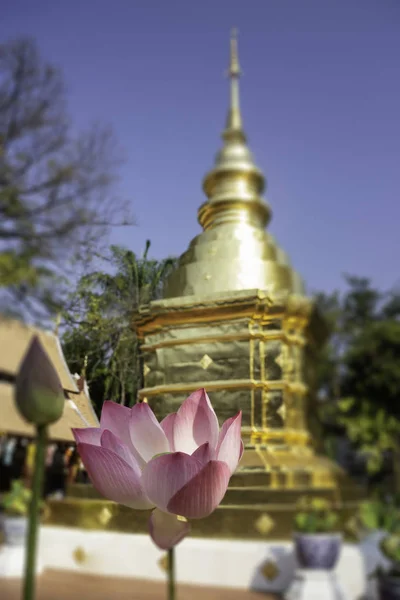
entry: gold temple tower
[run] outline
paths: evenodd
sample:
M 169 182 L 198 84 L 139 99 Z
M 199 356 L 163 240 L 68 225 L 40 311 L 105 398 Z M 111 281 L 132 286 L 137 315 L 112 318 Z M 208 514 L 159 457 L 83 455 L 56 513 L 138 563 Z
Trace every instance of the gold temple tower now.
M 239 67 L 236 36 L 231 38 L 230 75 L 230 104 L 222 148 L 217 155 L 214 167 L 205 177 L 203 186 L 207 199 L 199 208 L 198 219 L 203 230 L 191 243 L 166 283 L 164 299 L 141 307 L 134 324 L 142 341 L 145 386 L 139 393 L 139 400 L 148 402 L 160 418 L 177 409 L 190 392 L 201 387 L 206 387 L 221 422 L 242 409 L 245 451 L 222 504 L 209 518 L 192 522 L 192 536 L 248 539 L 283 538 L 291 536 L 296 502 L 299 497 L 309 494 L 328 497 L 336 502 L 345 524 L 357 507 L 360 495 L 338 466 L 316 453 L 318 436 L 311 434 L 310 420 L 313 410 L 314 386 L 313 358 L 325 336 L 323 323 L 319 318 L 310 299 L 305 296 L 302 280 L 292 268 L 286 255 L 266 229 L 271 217 L 271 209 L 262 196 L 266 186 L 264 175 L 256 165 L 247 144 L 239 104 Z M 74 484 L 64 502 L 52 502 L 49 524 L 137 533 L 148 530 L 148 511 L 134 511 L 101 498 L 91 486 Z
M 221 507 L 208 519 L 199 523 L 195 534 L 255 538 L 271 533 L 272 537 L 290 535 L 295 502 L 299 496 L 307 494 L 327 496 L 336 501 L 345 519 L 352 513 L 359 496 L 338 466 L 315 453 L 316 444 L 309 427 L 309 415 L 313 400 L 313 357 L 324 335 L 324 329 L 311 300 L 305 297 L 303 282 L 291 266 L 287 256 L 266 229 L 271 217 L 271 208 L 263 197 L 266 187 L 265 177 L 255 163 L 248 146 L 243 126 L 239 100 L 240 67 L 235 33 L 231 39 L 230 66 L 230 103 L 222 145 L 211 171 L 204 177 L 203 188 L 207 199 L 198 209 L 198 220 L 203 229 L 180 258 L 178 266 L 165 283 L 164 299 L 142 308 L 135 324 L 141 338 L 144 363 L 145 387 L 139 393 L 140 399 L 149 403 L 159 418 L 177 409 L 186 396 L 195 389 L 206 387 L 221 422 L 242 409 L 245 452 Z

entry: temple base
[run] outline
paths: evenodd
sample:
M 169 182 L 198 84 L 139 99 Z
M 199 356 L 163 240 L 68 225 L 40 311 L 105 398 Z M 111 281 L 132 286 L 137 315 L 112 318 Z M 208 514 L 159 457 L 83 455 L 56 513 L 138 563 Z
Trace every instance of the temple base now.
M 272 451 L 265 447 L 247 447 L 237 472 L 232 476 L 229 487 L 221 505 L 208 518 L 192 521 L 192 536 L 197 537 L 217 537 L 223 539 L 254 540 L 267 539 L 291 539 L 298 499 L 305 496 L 319 496 L 330 500 L 340 515 L 340 527 L 346 538 L 354 535 L 354 517 L 364 496 L 363 490 L 357 487 L 341 468 L 327 458 L 315 455 L 311 450 L 297 453 L 290 451 Z M 50 516 L 46 523 L 53 525 L 73 526 L 85 529 L 105 529 L 118 532 L 146 533 L 148 524 L 149 511 L 135 511 L 102 499 L 91 485 L 73 484 L 68 489 L 66 500 L 59 502 L 50 502 Z
M 25 546 L 13 546 L 5 544 L 0 547 L 0 578 L 22 578 L 24 574 L 25 560 Z M 36 574 L 39 575 L 43 572 L 43 564 L 39 556 L 36 566 Z
M 363 497 L 362 493 L 337 466 L 323 458 L 319 459 L 314 457 L 313 473 L 314 483 L 312 487 L 307 480 L 308 472 L 298 468 L 292 471 L 287 465 L 284 473 L 280 470 L 267 472 L 263 469 L 249 466 L 235 473 L 222 504 L 206 519 L 192 521 L 192 537 L 217 537 L 222 539 L 259 540 L 291 539 L 297 509 L 296 504 L 299 498 L 305 496 L 320 496 L 331 500 L 340 515 L 342 532 L 348 537 L 353 534 L 354 516 Z M 50 514 L 45 523 L 50 525 L 74 527 L 93 530 L 104 530 L 129 533 L 145 533 L 148 529 L 149 511 L 135 511 L 100 498 L 92 486 L 75 484 L 69 487 L 67 497 L 62 501 L 49 501 Z M 315 475 L 315 465 L 321 460 L 321 472 L 319 478 Z M 288 486 L 288 481 L 294 482 L 302 478 L 305 484 Z M 271 485 L 271 477 L 275 479 L 275 485 Z M 335 478 L 331 473 L 335 468 Z
M 243 541 L 221 540 L 211 537 L 204 539 L 186 538 L 176 548 L 177 583 L 241 589 L 251 589 L 268 592 L 282 593 L 289 589 L 297 568 L 292 542 Z M 82 529 L 43 526 L 41 530 L 39 552 L 44 568 L 114 577 L 129 577 L 165 582 L 167 562 L 167 555 L 153 544 L 148 534 L 138 535 L 105 531 L 86 531 Z M 335 573 L 349 600 L 358 600 L 366 594 L 369 586 L 367 564 L 372 568 L 376 567 L 378 556 L 371 554 L 370 542 L 359 545 L 344 544 Z M 372 545 L 376 552 L 376 540 Z

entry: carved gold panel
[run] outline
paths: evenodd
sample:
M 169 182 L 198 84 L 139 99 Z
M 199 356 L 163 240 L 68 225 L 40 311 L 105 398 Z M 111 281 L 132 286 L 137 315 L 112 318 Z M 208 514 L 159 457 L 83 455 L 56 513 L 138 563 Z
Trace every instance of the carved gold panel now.
M 261 534 L 265 536 L 269 533 L 271 532 L 274 527 L 274 521 L 267 513 L 263 513 L 255 522 L 254 525 L 255 529 Z
M 200 361 L 200 363 L 201 367 L 205 370 L 211 365 L 213 361 L 210 357 L 210 356 L 206 354 L 205 353 Z

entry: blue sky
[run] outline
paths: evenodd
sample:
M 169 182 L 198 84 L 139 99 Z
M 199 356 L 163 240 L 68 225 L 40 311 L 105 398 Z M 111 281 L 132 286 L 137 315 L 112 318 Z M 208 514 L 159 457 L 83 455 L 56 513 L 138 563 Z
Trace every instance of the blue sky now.
M 121 193 L 130 199 L 138 226 L 114 233 L 111 240 L 141 253 L 147 238 L 151 239 L 153 256 L 180 255 L 200 229 L 196 219 L 197 207 L 204 201 L 200 181 L 213 162 L 226 114 L 229 87 L 223 73 L 227 69 L 230 27 L 238 26 L 240 58 L 244 75 L 241 85 L 242 109 L 245 127 L 256 161 L 268 178 L 268 200 L 274 210 L 270 230 L 289 254 L 296 269 L 304 276 L 310 290 L 340 288 L 342 272 L 369 276 L 383 289 L 399 281 L 400 169 L 400 1 L 396 0 L 198 0 L 88 0 L 84 1 L 2 0 L 0 35 L 2 40 L 26 34 L 35 36 L 45 57 L 62 68 L 67 83 L 69 111 L 75 124 L 81 128 L 95 120 L 112 124 L 127 161 L 121 170 Z

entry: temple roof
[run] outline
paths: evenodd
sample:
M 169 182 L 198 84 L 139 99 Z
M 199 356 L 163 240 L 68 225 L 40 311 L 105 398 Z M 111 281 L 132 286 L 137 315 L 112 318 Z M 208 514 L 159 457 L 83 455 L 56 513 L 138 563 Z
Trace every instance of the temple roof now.
M 60 420 L 49 428 L 50 439 L 61 441 L 73 441 L 72 428 L 97 427 L 99 423 L 92 406 L 87 387 L 83 384 L 80 376 L 75 377 L 69 372 L 58 337 L 52 333 L 27 325 L 16 320 L 0 316 L 0 338 L 1 342 L 0 355 L 0 432 L 30 437 L 34 436 L 34 428 L 21 417 L 15 405 L 14 398 L 14 381 L 22 359 L 25 354 L 34 335 L 38 336 L 53 365 L 56 370 L 64 390 L 66 399 L 63 415 Z
M 46 351 L 57 373 L 64 390 L 78 394 L 78 388 L 75 380 L 69 371 L 58 337 L 51 332 L 42 330 L 38 328 L 24 324 L 23 322 L 0 315 L 0 338 L 1 342 L 0 353 L 0 373 L 11 376 L 16 376 L 21 361 L 31 342 L 32 338 L 37 334 L 43 347 Z

